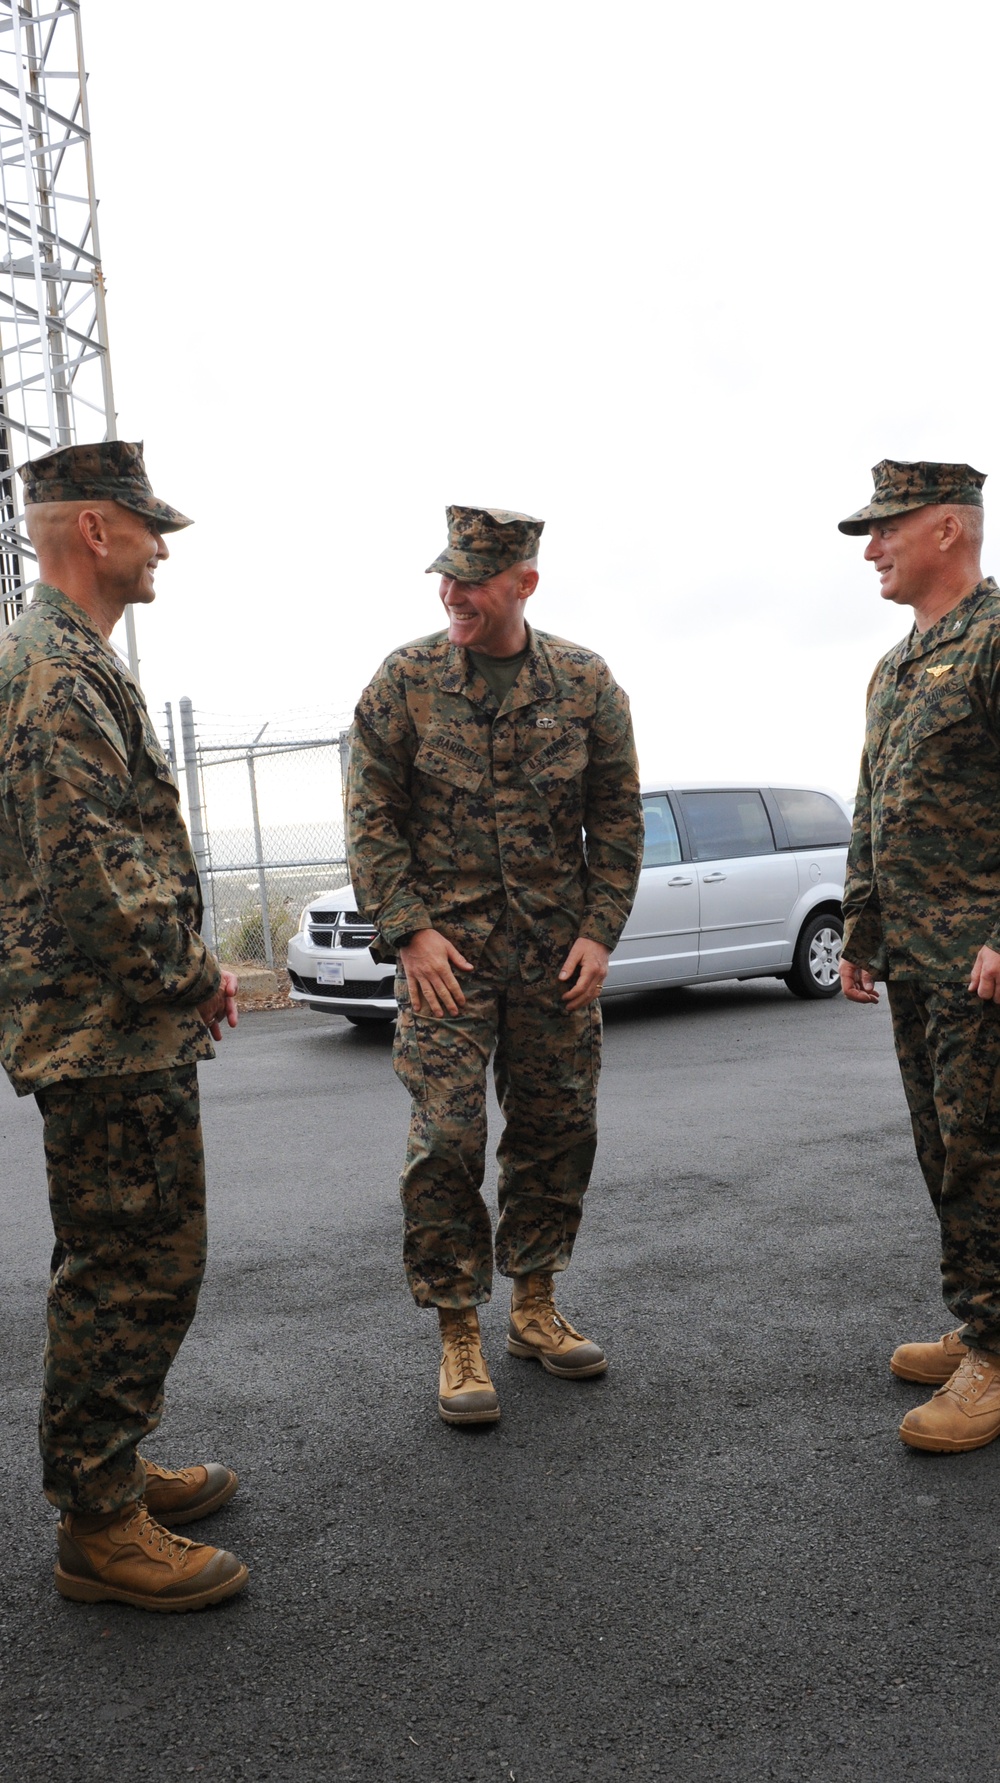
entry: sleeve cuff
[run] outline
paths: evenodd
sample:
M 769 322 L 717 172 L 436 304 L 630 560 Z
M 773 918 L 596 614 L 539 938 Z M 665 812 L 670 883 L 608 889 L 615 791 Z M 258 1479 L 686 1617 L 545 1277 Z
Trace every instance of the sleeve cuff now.
M 208 954 L 202 971 L 192 986 L 175 1000 L 180 1007 L 196 1007 L 216 994 L 221 987 L 222 979 L 220 966 L 211 954 Z
M 379 934 L 391 946 L 398 949 L 399 945 L 417 931 L 434 927 L 429 914 L 421 903 L 414 901 L 394 914 L 381 916 L 376 923 Z
M 617 944 L 628 917 L 621 917 L 616 911 L 614 920 L 603 918 L 595 912 L 589 912 L 584 915 L 578 931 L 579 937 L 593 940 L 613 951 Z

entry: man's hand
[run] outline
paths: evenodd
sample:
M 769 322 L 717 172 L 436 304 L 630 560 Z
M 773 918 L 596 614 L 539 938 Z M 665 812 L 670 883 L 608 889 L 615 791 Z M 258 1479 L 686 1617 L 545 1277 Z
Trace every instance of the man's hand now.
M 976 992 L 982 1000 L 1000 1003 L 1000 954 L 987 946 L 983 946 L 977 955 L 973 966 L 968 988 L 970 992 Z
M 579 974 L 571 988 L 563 994 L 562 1000 L 567 1012 L 572 1013 L 587 1006 L 598 997 L 607 974 L 610 950 L 602 944 L 589 938 L 579 937 L 574 943 L 559 974 L 560 982 L 571 979 L 579 966 Z
M 237 1026 L 238 1018 L 236 998 L 238 987 L 238 979 L 235 973 L 223 969 L 221 975 L 222 982 L 218 991 L 211 999 L 198 1006 L 198 1011 L 215 1041 L 221 1041 L 222 1035 L 221 1021 L 224 1017 L 229 1027 L 233 1028 Z
M 843 993 L 848 1000 L 860 1003 L 874 1004 L 879 1002 L 879 994 L 875 989 L 875 981 L 868 969 L 841 958 L 839 971 Z
M 416 931 L 409 944 L 399 949 L 399 957 L 404 969 L 414 1014 L 422 1013 L 425 999 L 431 1013 L 436 1016 L 457 1014 L 466 1001 L 452 968 L 470 973 L 474 968 L 442 934 L 432 928 Z

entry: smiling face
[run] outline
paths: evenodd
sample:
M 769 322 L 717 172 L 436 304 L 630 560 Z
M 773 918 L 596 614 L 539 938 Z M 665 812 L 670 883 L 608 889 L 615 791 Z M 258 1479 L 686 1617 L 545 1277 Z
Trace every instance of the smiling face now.
M 525 648 L 527 640 L 524 622 L 524 604 L 537 585 L 538 571 L 522 562 L 483 582 L 474 584 L 443 576 L 440 585 L 440 597 L 447 613 L 449 642 L 491 656 L 502 657 L 515 655 Z
M 157 564 L 167 559 L 169 552 L 163 537 L 154 521 L 118 503 L 109 504 L 105 510 L 109 525 L 109 552 L 108 567 L 115 584 L 115 591 L 124 604 L 150 604 L 155 598 L 154 576 Z
M 943 524 L 947 511 L 939 505 L 932 505 L 872 523 L 864 558 L 873 564 L 879 577 L 881 598 L 898 604 L 920 605 L 941 575 Z

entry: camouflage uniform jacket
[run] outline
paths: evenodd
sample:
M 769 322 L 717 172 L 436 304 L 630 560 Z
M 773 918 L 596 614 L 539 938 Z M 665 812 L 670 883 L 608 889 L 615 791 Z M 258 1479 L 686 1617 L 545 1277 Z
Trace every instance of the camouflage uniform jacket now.
M 614 948 L 629 914 L 639 875 L 642 828 L 637 766 L 627 699 L 600 658 L 587 650 L 529 628 L 529 654 L 501 707 L 462 649 L 437 632 L 390 654 L 358 703 L 352 735 L 348 811 L 351 872 L 357 899 L 391 950 L 409 933 L 429 926 L 439 929 L 474 965 L 494 926 L 509 911 L 522 974 L 530 982 L 561 963 L 573 941 L 581 934 Z
M 140 689 L 84 610 L 55 589 L 42 585 L 28 609 L 0 639 L 0 1059 L 19 1095 L 72 1079 L 168 1068 L 213 1055 L 212 1044 L 195 1006 L 212 995 L 220 983 L 220 972 L 198 933 L 203 912 L 197 874 L 168 763 L 153 732 Z
M 922 633 L 915 629 L 880 661 L 869 687 L 865 741 L 844 896 L 846 957 L 857 965 L 870 965 L 879 978 L 966 979 L 981 945 L 1000 948 L 1000 587 L 988 577 L 937 623 Z

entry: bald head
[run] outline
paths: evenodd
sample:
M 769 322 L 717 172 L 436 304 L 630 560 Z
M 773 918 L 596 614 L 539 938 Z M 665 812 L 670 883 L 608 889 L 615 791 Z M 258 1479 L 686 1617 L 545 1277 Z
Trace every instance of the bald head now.
M 50 580 L 50 570 L 66 555 L 85 551 L 84 538 L 79 526 L 80 516 L 88 511 L 99 516 L 106 526 L 110 526 L 116 502 L 75 501 L 29 504 L 25 510 L 26 530 L 37 555 L 43 579 Z

